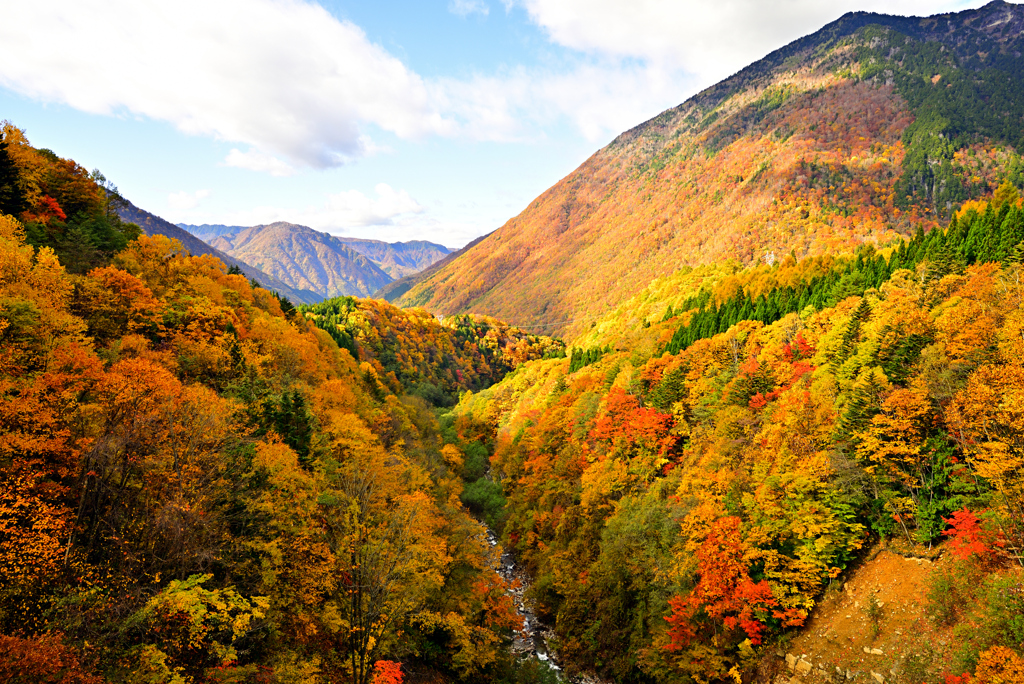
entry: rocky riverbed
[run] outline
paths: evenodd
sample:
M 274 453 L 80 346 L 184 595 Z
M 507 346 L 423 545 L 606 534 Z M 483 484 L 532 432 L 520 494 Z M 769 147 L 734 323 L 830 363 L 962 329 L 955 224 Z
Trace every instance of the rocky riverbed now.
M 524 630 L 514 636 L 512 649 L 521 658 L 536 658 L 545 663 L 558 673 L 560 681 L 576 684 L 611 684 L 591 674 L 580 674 L 569 676 L 563 672 L 558 653 L 550 645 L 555 635 L 551 629 L 537 618 L 531 601 L 527 598 L 526 594 L 531 584 L 531 578 L 517 563 L 512 553 L 504 549 L 498 561 L 497 572 L 514 587 L 510 592 L 518 611 L 523 620 Z M 488 541 L 493 546 L 498 546 L 499 542 L 494 532 L 487 528 Z

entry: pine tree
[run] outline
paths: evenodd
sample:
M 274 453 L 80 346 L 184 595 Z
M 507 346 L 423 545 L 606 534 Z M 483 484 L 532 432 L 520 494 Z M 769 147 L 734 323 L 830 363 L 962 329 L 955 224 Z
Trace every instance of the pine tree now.
M 26 209 L 23 193 L 18 183 L 19 177 L 18 171 L 7 150 L 7 143 L 0 136 L 0 214 L 5 214 L 17 216 Z

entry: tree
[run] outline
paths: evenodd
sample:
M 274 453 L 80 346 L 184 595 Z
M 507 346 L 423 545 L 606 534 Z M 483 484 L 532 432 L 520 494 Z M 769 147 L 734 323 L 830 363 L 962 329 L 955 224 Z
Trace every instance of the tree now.
M 952 433 L 968 456 L 968 462 L 977 474 L 992 483 L 999 494 L 1008 527 L 1008 532 L 1015 546 L 1024 546 L 1024 368 L 1015 363 L 1002 365 L 984 365 L 972 373 L 965 388 L 957 394 L 947 414 Z
M 4 214 L 18 216 L 25 208 L 25 202 L 23 193 L 19 183 L 20 179 L 17 168 L 7 151 L 7 143 L 0 131 L 0 215 Z
M 63 643 L 59 633 L 50 633 L 37 638 L 23 638 L 0 635 L 0 679 L 9 684 L 104 684 L 104 679 L 91 673 L 82 661 L 81 655 L 73 649 Z
M 722 676 L 732 656 L 729 652 L 741 642 L 740 634 L 744 635 L 750 644 L 758 645 L 767 628 L 765 622 L 775 614 L 778 604 L 767 581 L 755 582 L 750 578 L 745 545 L 741 538 L 739 517 L 729 516 L 714 521 L 696 551 L 698 581 L 687 596 L 677 595 L 668 600 L 673 613 L 665 618 L 669 626 L 667 651 L 686 649 L 694 659 L 693 667 L 699 671 L 703 667 L 711 669 L 700 673 L 704 675 Z
M 428 498 L 419 492 L 403 494 L 404 487 L 395 479 L 402 464 L 398 461 L 388 465 L 389 457 L 372 447 L 359 458 L 345 458 L 334 466 L 330 479 L 333 486 L 319 496 L 324 538 L 335 560 L 336 587 L 328 597 L 328 608 L 322 617 L 326 629 L 336 635 L 338 648 L 346 662 L 347 675 L 352 684 L 369 684 L 374 673 L 373 664 L 389 649 L 395 648 L 396 633 L 410 617 L 424 610 L 427 596 L 443 583 L 441 572 L 448 558 L 443 540 L 435 536 L 441 523 Z

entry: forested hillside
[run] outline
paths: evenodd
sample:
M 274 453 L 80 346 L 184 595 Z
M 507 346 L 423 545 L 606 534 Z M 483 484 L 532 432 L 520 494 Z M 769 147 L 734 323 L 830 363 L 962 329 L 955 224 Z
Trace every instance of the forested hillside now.
M 908 555 L 932 556 L 936 544 L 956 562 L 931 578 L 929 643 L 903 636 L 904 652 L 889 653 L 882 671 L 902 682 L 938 681 L 943 676 L 976 673 L 980 682 L 1015 681 L 1024 666 L 1024 593 L 1024 395 L 1024 209 L 1017 187 L 1006 181 L 990 201 L 969 202 L 956 213 L 950 227 L 846 256 L 792 259 L 744 270 L 735 264 L 696 268 L 659 281 L 575 341 L 567 359 L 531 361 L 488 390 L 464 397 L 455 412 L 494 445 L 490 465 L 508 505 L 500 512 L 504 538 L 534 575 L 533 598 L 556 632 L 569 667 L 592 669 L 618 682 L 746 681 L 808 618 L 826 591 L 837 592 L 849 569 L 877 540 L 890 540 Z
M 330 334 L 341 347 L 372 364 L 379 376 L 396 392 L 403 388 L 439 406 L 454 406 L 461 391 L 486 388 L 502 379 L 508 372 L 528 361 L 543 358 L 559 358 L 565 355 L 564 343 L 559 340 L 531 334 L 492 318 L 464 315 L 439 320 L 422 310 L 412 309 L 402 310 L 379 300 L 343 297 L 300 309 L 307 318 Z
M 444 314 L 471 312 L 493 315 L 524 327 L 574 335 L 644 288 L 652 277 L 669 275 L 679 269 L 733 259 L 743 265 L 853 250 L 865 242 L 885 241 L 945 223 L 961 201 L 990 193 L 1006 173 L 1021 178 L 1020 133 L 1024 128 L 1024 36 L 1024 8 L 995 1 L 981 9 L 921 19 L 854 13 L 772 54 L 677 107 L 618 137 L 496 232 L 419 281 L 396 301 Z
M 463 452 L 455 423 L 429 402 L 488 385 L 525 359 L 560 353 L 561 345 L 487 321 L 460 319 L 447 327 L 380 303 L 335 302 L 336 309 L 354 314 L 344 332 L 325 319 L 330 303 L 309 319 L 277 294 L 257 286 L 210 255 L 192 256 L 177 242 L 117 220 L 114 190 L 70 161 L 28 145 L 11 126 L 0 149 L 0 189 L 4 212 L 0 219 L 0 678 L 3 682 L 194 684 L 216 682 L 532 682 L 543 676 L 535 662 L 518 662 L 507 647 L 520 622 L 497 566 L 499 553 L 462 500 L 465 481 L 477 481 L 487 453 L 471 443 Z M 412 355 L 388 357 L 380 341 L 396 336 Z M 419 376 L 419 353 L 452 370 Z

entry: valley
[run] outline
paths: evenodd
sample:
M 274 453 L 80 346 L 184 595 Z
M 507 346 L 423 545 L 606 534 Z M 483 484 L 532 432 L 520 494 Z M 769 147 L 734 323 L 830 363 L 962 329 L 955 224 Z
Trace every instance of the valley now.
M 286 221 L 256 225 L 171 223 L 130 203 L 101 174 L 30 142 L 26 130 L 4 121 L 0 158 L 0 681 L 21 684 L 704 684 L 1024 684 L 1024 20 L 1024 6 L 998 2 L 928 18 L 852 12 L 617 137 L 501 227 L 455 250 L 423 239 L 395 242 L 338 236 Z

